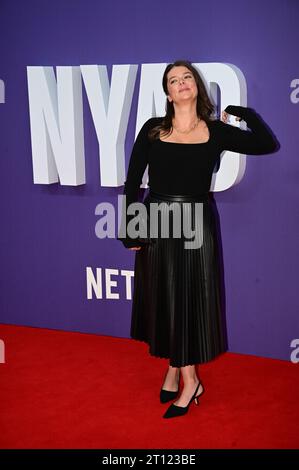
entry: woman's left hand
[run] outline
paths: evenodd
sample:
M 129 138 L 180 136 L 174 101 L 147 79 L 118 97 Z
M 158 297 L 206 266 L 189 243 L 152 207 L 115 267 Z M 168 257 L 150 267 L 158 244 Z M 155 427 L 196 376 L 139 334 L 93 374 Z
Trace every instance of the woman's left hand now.
M 222 110 L 222 115 L 221 120 L 225 123 L 227 123 L 229 114 L 227 112 L 223 111 Z M 241 117 L 236 116 L 235 119 L 237 121 L 241 121 Z

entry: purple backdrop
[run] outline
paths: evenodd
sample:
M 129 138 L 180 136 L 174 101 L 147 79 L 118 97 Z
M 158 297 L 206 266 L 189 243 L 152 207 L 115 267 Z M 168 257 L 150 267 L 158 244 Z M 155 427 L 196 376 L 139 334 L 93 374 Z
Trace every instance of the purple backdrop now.
M 102 201 L 111 201 L 115 206 L 122 188 L 102 188 L 99 183 L 98 143 L 85 95 L 84 100 L 84 119 L 86 170 L 86 186 L 33 185 L 28 97 L 26 69 L 28 65 L 46 66 L 100 64 L 106 65 L 110 75 L 113 64 L 138 64 L 139 68 L 126 139 L 126 159 L 127 165 L 134 138 L 141 63 L 167 63 L 181 57 L 195 62 L 222 62 L 234 64 L 244 72 L 248 88 L 247 103 L 260 114 L 273 130 L 281 144 L 280 151 L 272 155 L 248 156 L 245 176 L 241 183 L 229 190 L 215 194 L 221 225 L 225 275 L 227 327 L 230 351 L 284 359 L 289 359 L 291 340 L 299 337 L 297 272 L 298 258 L 298 202 L 299 142 L 297 126 L 299 105 L 295 97 L 291 100 L 291 82 L 299 76 L 297 57 L 299 4 L 295 1 L 271 1 L 271 10 L 268 3 L 257 0 L 200 2 L 193 0 L 183 4 L 177 0 L 172 2 L 108 1 L 2 1 L 0 5 L 0 41 L 1 79 L 5 84 L 5 103 L 0 104 L 1 150 L 1 302 L 0 322 L 127 337 L 129 333 L 131 301 L 125 299 L 125 279 L 117 276 L 118 286 L 113 290 L 121 295 L 119 299 L 86 299 L 86 267 L 133 270 L 134 252 L 126 250 L 118 240 L 99 240 L 94 233 L 96 205 Z

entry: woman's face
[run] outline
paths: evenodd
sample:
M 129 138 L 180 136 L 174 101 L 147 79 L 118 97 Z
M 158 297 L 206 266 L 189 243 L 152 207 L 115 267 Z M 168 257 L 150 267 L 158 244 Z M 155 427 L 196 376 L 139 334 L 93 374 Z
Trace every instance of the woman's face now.
M 187 67 L 183 66 L 175 66 L 169 71 L 167 75 L 167 79 L 168 97 L 169 101 L 173 101 L 176 103 L 180 103 L 186 101 L 194 100 L 197 96 L 198 92 L 196 83 L 194 77 L 192 73 Z

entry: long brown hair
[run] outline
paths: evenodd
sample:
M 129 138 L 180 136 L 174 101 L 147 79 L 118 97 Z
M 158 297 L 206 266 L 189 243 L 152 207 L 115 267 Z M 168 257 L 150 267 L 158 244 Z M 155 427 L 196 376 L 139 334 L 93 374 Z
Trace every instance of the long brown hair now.
M 167 97 L 168 94 L 167 81 L 167 74 L 174 66 L 184 66 L 189 69 L 194 77 L 198 89 L 196 112 L 197 110 L 197 116 L 204 120 L 205 122 L 209 122 L 213 120 L 210 116 L 214 111 L 214 106 L 211 102 L 208 95 L 203 81 L 197 69 L 187 60 L 178 60 L 173 63 L 168 64 L 164 72 L 162 82 L 163 89 Z M 148 131 L 148 136 L 150 140 L 159 139 L 160 132 L 168 134 L 172 128 L 172 118 L 175 116 L 173 103 L 166 98 L 166 105 L 165 107 L 166 113 L 161 123 Z

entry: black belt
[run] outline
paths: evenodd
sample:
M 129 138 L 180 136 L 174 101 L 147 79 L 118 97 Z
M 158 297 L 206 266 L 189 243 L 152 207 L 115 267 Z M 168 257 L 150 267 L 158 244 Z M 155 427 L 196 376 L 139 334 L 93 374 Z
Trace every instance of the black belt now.
M 157 193 L 151 190 L 149 192 L 149 196 L 154 198 L 155 199 L 159 199 L 168 201 L 187 202 L 204 202 L 208 200 L 208 193 L 201 194 L 197 195 L 178 195 Z

